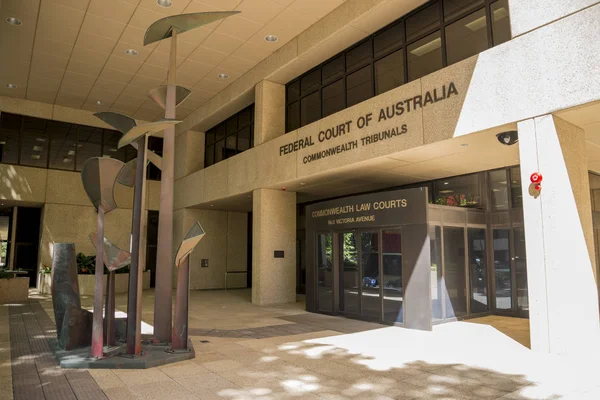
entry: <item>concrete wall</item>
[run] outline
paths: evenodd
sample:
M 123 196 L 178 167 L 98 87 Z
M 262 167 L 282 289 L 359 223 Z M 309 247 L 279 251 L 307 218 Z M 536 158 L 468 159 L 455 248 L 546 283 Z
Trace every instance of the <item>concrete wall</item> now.
M 193 209 L 182 209 L 174 212 L 174 245 L 177 246 L 196 220 L 201 224 L 206 233 L 205 237 L 201 240 L 191 255 L 190 264 L 190 289 L 225 289 L 225 271 L 247 271 L 247 213 L 242 213 Z M 227 288 L 240 287 L 246 287 L 245 274 L 231 274 L 228 280 Z M 208 259 L 209 266 L 205 268 L 201 267 L 201 259 Z M 175 276 L 178 271 L 174 271 Z
M 557 20 L 595 4 L 600 2 L 597 0 L 509 0 L 509 5 L 511 24 L 511 30 L 513 38 L 524 34 L 532 30 Z

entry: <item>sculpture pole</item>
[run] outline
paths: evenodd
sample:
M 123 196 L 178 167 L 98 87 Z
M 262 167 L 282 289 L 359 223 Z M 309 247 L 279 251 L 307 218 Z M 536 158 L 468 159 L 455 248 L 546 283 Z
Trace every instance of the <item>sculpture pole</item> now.
M 115 272 L 109 270 L 107 277 L 106 299 L 105 316 L 105 326 L 104 340 L 108 346 L 112 346 L 116 345 L 116 336 L 115 313 Z
M 142 209 L 143 187 L 144 172 L 145 168 L 146 135 L 142 135 L 137 140 L 137 163 L 134 190 L 132 241 L 131 265 L 130 269 L 128 298 L 127 317 L 127 354 L 132 355 L 136 355 L 141 353 L 141 313 L 138 312 L 141 301 L 139 293 L 142 289 L 138 279 L 140 275 L 139 269 L 141 265 L 139 261 L 140 249 L 140 226 Z
M 103 272 L 104 267 L 103 258 L 104 219 L 104 206 L 101 200 L 98 204 L 98 215 L 97 217 L 98 239 L 96 246 L 95 288 L 94 293 L 93 323 L 92 334 L 92 341 L 91 356 L 101 358 L 103 355 L 103 317 L 102 313 L 103 303 Z
M 190 255 L 188 254 L 184 259 L 181 265 L 178 269 L 177 288 L 176 292 L 174 324 L 173 324 L 171 348 L 174 350 L 185 350 L 188 346 L 188 325 L 189 303 L 189 279 L 190 275 L 189 262 Z
M 158 246 L 156 272 L 154 327 L 154 342 L 159 343 L 165 343 L 169 341 L 172 321 L 172 290 L 173 242 L 173 197 L 175 134 L 175 128 L 172 126 L 165 129 L 164 133 L 159 218 L 157 248 Z M 176 63 L 177 41 L 177 29 L 172 29 L 170 57 L 165 113 L 165 119 L 175 119 L 176 101 Z

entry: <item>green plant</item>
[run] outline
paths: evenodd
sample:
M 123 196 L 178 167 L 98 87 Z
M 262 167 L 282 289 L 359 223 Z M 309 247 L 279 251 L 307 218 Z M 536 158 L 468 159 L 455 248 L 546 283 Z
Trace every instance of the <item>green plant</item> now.
M 10 279 L 14 278 L 15 275 L 13 273 L 7 272 L 3 269 L 1 270 L 0 271 L 0 279 Z
M 95 274 L 95 256 L 87 256 L 82 253 L 76 255 L 77 269 L 78 274 Z
M 43 266 L 41 270 L 40 269 L 40 273 L 45 274 L 50 274 L 51 272 L 51 266 L 47 265 L 48 264 L 43 264 Z

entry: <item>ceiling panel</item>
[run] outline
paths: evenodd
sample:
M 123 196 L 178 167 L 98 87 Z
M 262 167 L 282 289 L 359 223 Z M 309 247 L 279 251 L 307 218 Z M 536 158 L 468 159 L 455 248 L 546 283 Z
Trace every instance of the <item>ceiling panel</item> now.
M 33 100 L 89 110 L 118 109 L 145 120 L 165 114 L 157 106 L 147 100 L 148 92 L 166 82 L 171 41 L 167 40 L 143 47 L 143 39 L 146 29 L 155 21 L 170 15 L 205 11 L 238 10 L 240 14 L 185 33 L 179 37 L 177 60 L 178 83 L 194 90 L 179 114 L 188 115 L 306 28 L 339 5 L 344 0 L 207 0 L 174 0 L 170 8 L 160 7 L 155 0 L 0 0 L 0 14 L 2 18 L 15 17 L 23 21 L 21 27 L 0 23 L 0 54 L 12 54 L 0 71 L 0 88 L 2 95 L 29 98 Z M 278 35 L 279 39 L 276 43 L 265 42 L 264 37 L 268 34 Z M 131 57 L 124 52 L 130 48 L 138 54 Z M 17 84 L 17 89 L 7 89 L 7 83 Z M 217 78 L 220 73 L 227 73 L 228 79 Z

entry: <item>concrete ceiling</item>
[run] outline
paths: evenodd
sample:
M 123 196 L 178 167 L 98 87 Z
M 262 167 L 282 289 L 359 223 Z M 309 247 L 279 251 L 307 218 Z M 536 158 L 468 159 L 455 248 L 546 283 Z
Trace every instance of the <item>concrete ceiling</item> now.
M 239 10 L 240 14 L 181 35 L 178 42 L 177 83 L 192 89 L 192 95 L 178 109 L 178 117 L 183 118 L 279 48 L 341 4 L 344 0 L 174 0 L 169 8 L 160 7 L 155 0 L 1 0 L 0 5 L 0 53 L 3 57 L 0 73 L 0 95 L 15 97 L 93 111 L 118 111 L 142 120 L 155 120 L 163 116 L 163 112 L 146 94 L 152 89 L 166 82 L 170 40 L 143 47 L 142 42 L 145 31 L 151 23 L 168 15 L 206 11 Z M 17 26 L 6 23 L 6 18 L 19 18 L 23 25 Z M 275 35 L 280 39 L 273 44 L 264 40 L 265 35 Z M 137 56 L 129 56 L 125 52 L 128 48 L 138 51 Z M 217 76 L 225 72 L 230 78 L 223 80 Z M 11 83 L 17 88 L 7 88 Z

